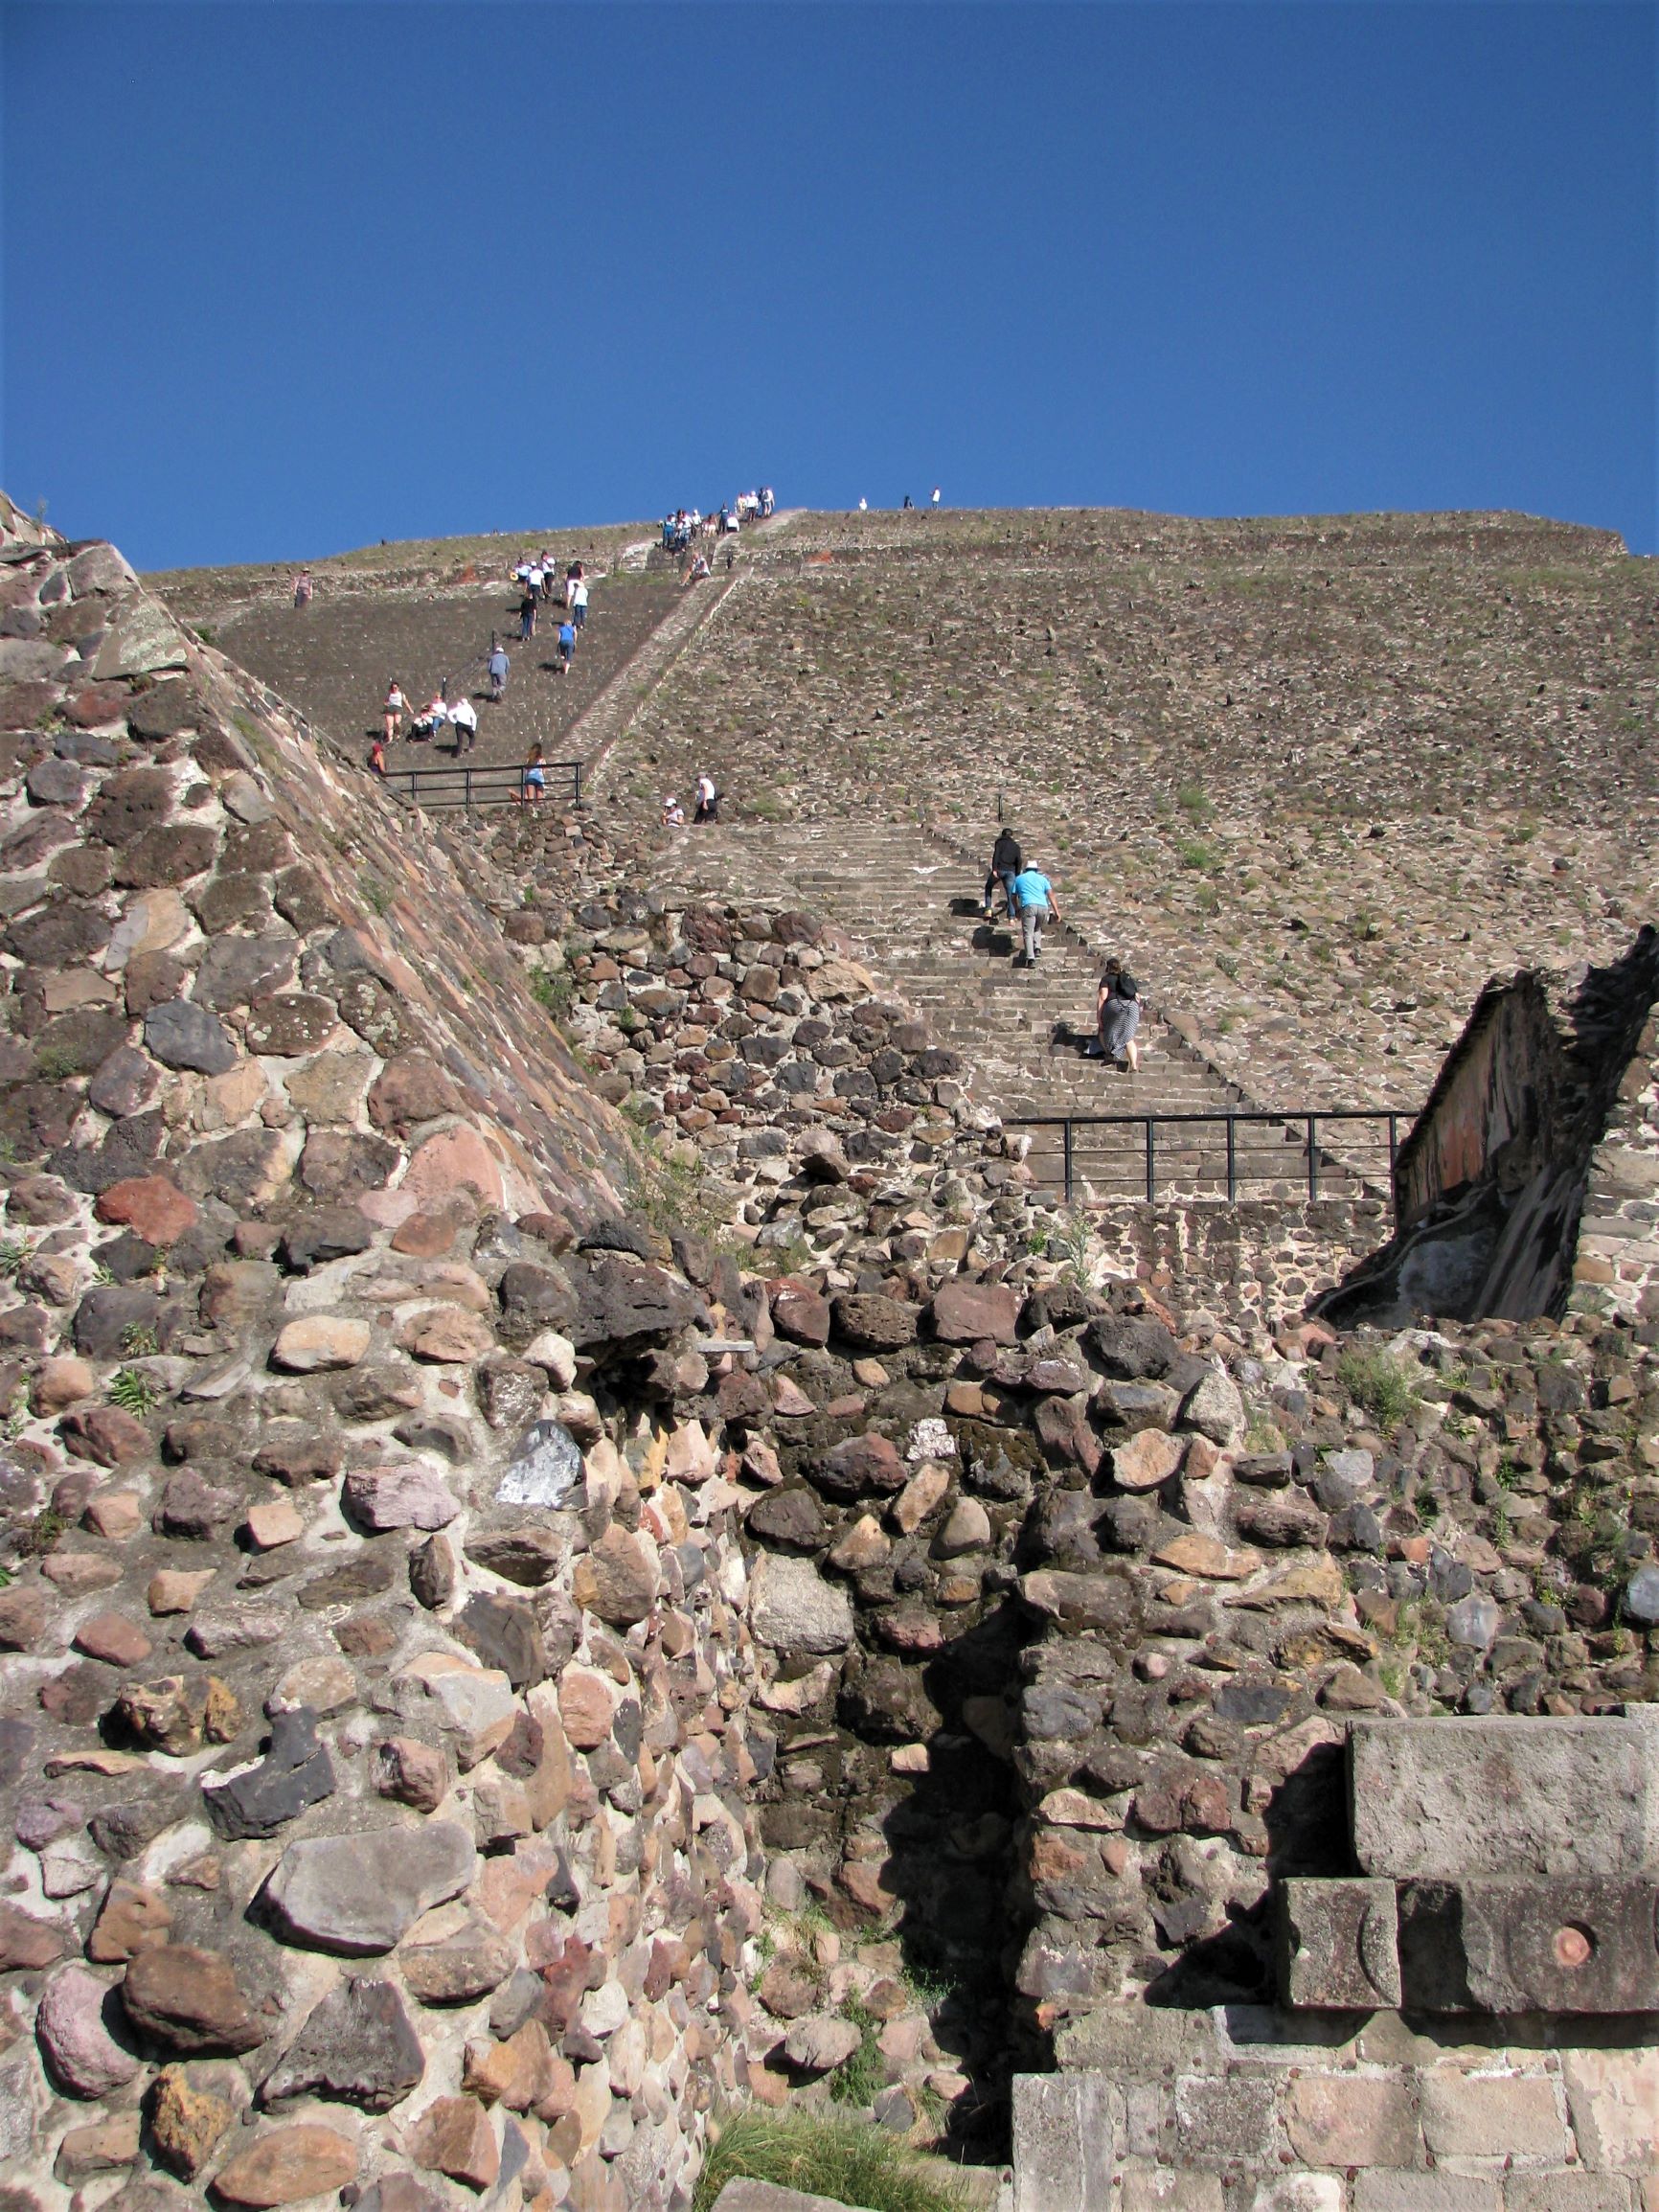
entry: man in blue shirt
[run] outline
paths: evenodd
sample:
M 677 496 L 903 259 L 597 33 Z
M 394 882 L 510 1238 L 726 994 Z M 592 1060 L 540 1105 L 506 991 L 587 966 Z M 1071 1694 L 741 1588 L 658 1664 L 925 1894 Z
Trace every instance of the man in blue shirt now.
M 1022 929 L 1025 965 L 1029 968 L 1035 965 L 1041 949 L 1041 930 L 1050 919 L 1059 920 L 1058 909 L 1050 879 L 1033 864 L 1028 863 L 1014 879 L 1012 888 Z

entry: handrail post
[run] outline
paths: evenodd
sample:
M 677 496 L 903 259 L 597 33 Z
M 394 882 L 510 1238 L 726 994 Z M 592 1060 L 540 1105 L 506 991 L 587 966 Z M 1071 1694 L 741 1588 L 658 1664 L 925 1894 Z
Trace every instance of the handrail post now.
M 1073 1124 L 1071 1116 L 1064 1119 L 1062 1133 L 1064 1191 L 1065 1202 L 1069 1209 L 1073 1201 Z
M 1148 1115 L 1144 1117 L 1146 1135 L 1146 1166 L 1147 1170 L 1146 1188 L 1147 1202 L 1154 1203 L 1155 1186 L 1155 1141 L 1156 1116 Z
M 1310 1112 L 1307 1117 L 1307 1192 L 1310 1202 L 1318 1199 L 1318 1177 L 1316 1133 L 1316 1116 Z
M 1230 1202 L 1235 1201 L 1237 1197 L 1236 1142 L 1237 1118 L 1230 1111 L 1225 1118 L 1227 1174 L 1227 1195 Z
M 1396 1187 L 1396 1177 L 1398 1163 L 1398 1114 L 1390 1110 L 1387 1117 L 1389 1147 L 1389 1193 L 1391 1215 L 1398 1219 L 1398 1204 Z
M 579 759 L 574 764 L 574 805 L 580 809 L 581 803 L 582 763 Z

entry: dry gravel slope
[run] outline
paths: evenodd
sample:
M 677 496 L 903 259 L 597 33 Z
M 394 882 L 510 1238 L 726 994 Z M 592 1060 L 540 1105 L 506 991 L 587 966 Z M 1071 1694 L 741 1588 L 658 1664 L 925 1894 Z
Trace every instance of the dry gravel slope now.
M 1161 998 L 1195 1015 L 1206 1050 L 1269 1104 L 1419 1103 L 1486 976 L 1522 965 L 1615 956 L 1651 905 L 1652 741 L 1659 666 L 1659 571 L 1608 534 L 1513 515 L 1379 516 L 1208 524 L 1119 512 L 799 517 L 786 541 L 761 553 L 726 617 L 684 655 L 606 768 L 608 796 L 641 804 L 711 763 L 738 811 L 816 820 L 847 812 L 923 816 L 988 844 L 1000 804 L 1101 942 L 1128 951 Z

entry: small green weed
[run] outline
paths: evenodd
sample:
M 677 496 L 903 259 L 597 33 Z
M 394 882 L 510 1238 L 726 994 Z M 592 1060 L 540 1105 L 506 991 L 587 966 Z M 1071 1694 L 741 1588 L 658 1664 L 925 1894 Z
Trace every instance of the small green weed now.
M 383 917 L 389 912 L 392 902 L 392 894 L 379 880 L 367 871 L 360 873 L 358 882 L 359 894 L 365 905 L 377 916 Z
M 1385 1353 L 1352 1350 L 1343 1355 L 1337 1365 L 1337 1380 L 1352 1402 L 1370 1416 L 1381 1433 L 1388 1436 L 1419 1402 L 1410 1380 L 1398 1364 Z
M 16 1541 L 16 1548 L 20 1557 L 41 1556 L 51 1551 L 68 1528 L 68 1522 L 63 1515 L 50 1507 L 42 1510 L 20 1533 Z
M 123 1352 L 129 1357 L 154 1357 L 159 1348 L 155 1328 L 147 1323 L 130 1323 L 123 1329 L 121 1339 Z
M 1218 856 L 1213 848 L 1199 840 L 1179 839 L 1176 843 L 1177 856 L 1183 868 L 1200 872 L 1212 872 L 1218 864 Z
M 35 1054 L 33 1073 L 38 1079 L 45 1082 L 56 1082 L 69 1079 L 80 1071 L 78 1057 L 71 1049 L 57 1045 L 46 1045 Z
M 1195 829 L 1211 818 L 1215 810 L 1200 785 L 1189 784 L 1181 787 L 1176 794 L 1176 804 Z
M 850 1997 L 840 2008 L 848 2023 L 859 2029 L 861 2041 L 857 2050 L 831 2073 L 830 2080 L 830 2096 L 834 2103 L 855 2108 L 870 2107 L 886 2082 L 885 2064 L 878 2042 L 878 2023 L 858 1999 Z
M 529 971 L 529 988 L 532 995 L 557 1024 L 568 1014 L 574 998 L 574 985 L 568 971 L 538 966 Z
M 0 1243 L 0 1275 L 13 1278 L 29 1256 L 30 1248 L 26 1242 L 15 1239 L 9 1239 Z
M 141 1417 L 148 1412 L 158 1401 L 159 1393 L 151 1380 L 133 1368 L 122 1367 L 111 1380 L 107 1393 L 110 1402 L 129 1414 Z

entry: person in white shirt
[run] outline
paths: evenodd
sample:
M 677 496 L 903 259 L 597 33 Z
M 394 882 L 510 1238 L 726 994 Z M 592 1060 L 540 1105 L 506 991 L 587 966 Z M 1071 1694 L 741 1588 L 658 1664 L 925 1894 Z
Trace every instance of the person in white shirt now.
M 465 694 L 448 708 L 448 719 L 456 734 L 455 747 L 456 753 L 475 747 L 478 722 L 476 711 Z
M 697 824 L 717 822 L 719 795 L 712 779 L 706 772 L 698 777 L 695 788 L 695 805 L 693 822 Z
M 686 819 L 683 808 L 675 796 L 670 796 L 664 800 L 662 814 L 662 826 L 667 827 L 684 827 Z
M 571 585 L 570 598 L 570 610 L 572 623 L 579 630 L 584 627 L 588 602 L 588 587 L 584 579 L 578 577 Z
M 867 512 L 868 508 L 868 503 L 867 498 L 861 496 L 858 506 L 858 510 L 861 513 Z
M 941 502 L 941 490 L 936 486 L 931 492 L 930 505 L 937 510 Z

